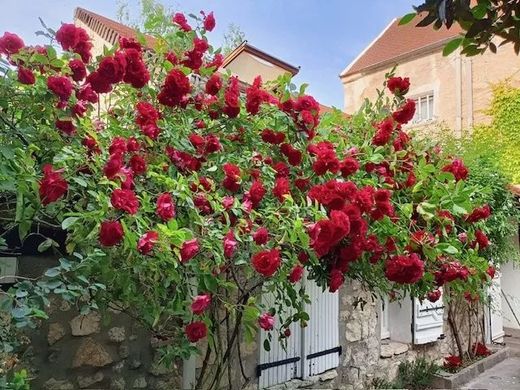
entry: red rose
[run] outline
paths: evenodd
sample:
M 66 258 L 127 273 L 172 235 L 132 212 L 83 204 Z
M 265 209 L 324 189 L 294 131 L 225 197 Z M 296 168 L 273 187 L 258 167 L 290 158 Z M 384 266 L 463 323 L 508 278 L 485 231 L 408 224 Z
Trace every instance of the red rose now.
M 401 124 L 405 124 L 409 122 L 414 116 L 416 107 L 415 101 L 410 99 L 408 99 L 405 104 L 404 104 L 396 111 L 392 114 L 392 116 L 397 122 Z
M 469 271 L 467 267 L 463 265 L 456 261 L 441 264 L 440 269 L 434 273 L 436 283 L 438 286 L 442 286 L 445 283 L 453 281 L 457 279 L 463 280 L 467 279 L 469 275 Z
M 210 94 L 211 95 L 217 95 L 220 90 L 222 87 L 222 80 L 219 74 L 215 73 L 210 77 L 206 83 L 205 89 L 206 93 Z
M 251 202 L 252 203 L 252 207 L 254 208 L 258 207 L 258 206 L 265 195 L 266 194 L 266 190 L 263 184 L 260 180 L 254 180 L 248 192 L 248 198 Z
M 489 265 L 486 271 L 486 272 L 490 277 L 492 280 L 494 277 L 496 272 L 496 268 L 492 265 Z
M 142 58 L 141 51 L 134 48 L 127 48 L 124 52 L 126 62 L 126 66 L 125 73 L 123 79 L 124 82 L 129 84 L 138 89 L 143 87 L 147 84 L 150 79 L 150 75 L 145 63 Z
M 327 143 L 327 144 L 322 146 L 318 145 L 319 146 L 315 149 L 315 154 L 317 158 L 312 167 L 313 171 L 318 175 L 323 175 L 327 172 L 336 173 L 340 170 L 340 163 L 337 157 L 333 147 L 331 144 Z M 324 142 L 319 144 L 325 144 Z
M 194 204 L 200 212 L 201 214 L 205 215 L 209 215 L 214 212 L 213 211 L 211 204 L 204 194 L 201 193 L 196 195 L 193 199 Z
M 188 32 L 192 30 L 190 25 L 189 25 L 185 16 L 181 13 L 175 13 L 172 19 L 172 22 L 178 25 L 183 31 Z
M 302 277 L 304 272 L 304 268 L 300 265 L 299 264 L 295 266 L 294 267 L 291 271 L 288 277 L 288 280 L 293 284 L 298 282 Z
M 97 142 L 94 138 L 90 136 L 86 136 L 82 141 L 82 145 L 86 147 L 88 151 L 89 156 L 93 154 L 99 154 L 101 151 Z
M 471 243 L 471 247 L 474 248 L 478 245 L 479 249 L 481 250 L 487 248 L 489 245 L 489 240 L 485 233 L 478 229 L 475 233 L 475 240 Z
M 405 95 L 408 91 L 410 86 L 410 82 L 408 77 L 404 78 L 400 77 L 392 77 L 387 80 L 387 86 L 391 93 L 392 93 L 399 96 Z
M 478 342 L 474 344 L 473 349 L 476 355 L 479 356 L 483 357 L 488 356 L 492 353 L 486 346 L 486 345 L 480 342 Z
M 319 258 L 320 257 L 324 256 L 346 236 L 350 233 L 350 221 L 348 216 L 341 211 L 333 210 L 331 213 L 330 219 L 321 220 L 314 224 L 312 228 L 310 229 L 309 234 L 311 241 L 310 245 L 314 250 Z
M 441 296 L 441 291 L 437 289 L 438 290 L 431 291 L 427 293 L 427 299 L 431 302 L 433 303 L 439 300 Z
M 17 54 L 25 45 L 22 39 L 17 35 L 9 32 L 5 32 L 3 36 L 0 39 L 0 53 L 9 56 L 12 54 Z
M 200 249 L 198 241 L 195 237 L 194 239 L 188 240 L 184 242 L 182 246 L 180 251 L 181 257 L 181 262 L 185 263 L 186 262 L 190 260 L 195 256 L 197 255 Z
M 263 314 L 259 316 L 258 321 L 260 327 L 265 330 L 268 331 L 272 330 L 274 327 L 275 322 L 275 318 L 272 315 L 268 313 L 263 313 Z
M 210 12 L 210 13 L 206 15 L 203 13 L 202 13 L 204 17 L 203 22 L 203 26 L 205 30 L 211 32 L 215 27 L 216 23 L 213 12 Z
M 289 180 L 285 177 L 279 177 L 277 178 L 276 178 L 274 187 L 272 192 L 273 194 L 280 202 L 284 202 L 285 198 L 285 195 L 290 195 L 290 184 Z
M 394 120 L 390 117 L 380 122 L 377 126 L 377 130 L 372 140 L 372 144 L 378 146 L 383 146 L 389 142 L 393 132 L 394 128 Z
M 442 171 L 452 173 L 454 176 L 456 181 L 463 180 L 467 178 L 468 174 L 468 170 L 464 165 L 463 161 L 459 159 L 454 159 L 451 163 L 447 165 L 442 168 Z
M 58 76 L 50 76 L 47 80 L 47 87 L 56 95 L 60 98 L 60 100 L 64 101 L 68 100 L 72 93 L 73 87 L 71 82 L 68 77 Z
M 207 328 L 205 323 L 201 321 L 196 321 L 187 325 L 185 329 L 185 333 L 187 337 L 187 338 L 190 342 L 194 343 L 206 337 L 207 333 Z
M 239 98 L 240 94 L 239 87 L 239 82 L 238 77 L 234 76 L 229 79 L 228 86 L 224 94 L 225 106 L 223 110 L 226 115 L 231 118 L 237 117 L 240 111 L 240 105 Z
M 458 356 L 452 355 L 448 355 L 450 356 L 445 357 L 444 362 L 444 367 L 449 369 L 453 369 L 461 366 L 462 364 L 462 359 Z
M 56 120 L 55 125 L 56 127 L 64 133 L 70 136 L 74 134 L 76 130 L 76 128 L 71 120 Z
M 103 171 L 105 175 L 108 179 L 112 179 L 116 177 L 120 172 L 122 167 L 123 167 L 123 156 L 120 154 L 112 154 L 103 169 Z
M 253 235 L 253 239 L 257 245 L 262 245 L 266 243 L 269 239 L 268 234 L 269 236 L 269 234 L 268 230 L 264 227 L 260 227 Z
M 302 153 L 291 145 L 287 143 L 285 143 L 281 145 L 280 149 L 282 153 L 283 154 L 287 157 L 289 164 L 293 166 L 297 166 L 301 164 L 302 160 Z
M 119 37 L 119 41 L 118 41 L 120 49 L 128 49 L 130 48 L 135 49 L 140 52 L 141 50 L 142 52 L 142 47 L 140 43 L 133 38 Z
M 223 241 L 224 251 L 224 257 L 229 258 L 233 257 L 233 256 L 236 251 L 238 247 L 238 243 L 235 238 L 234 234 L 232 230 L 230 230 L 225 236 Z
M 135 152 L 140 150 L 141 146 L 138 140 L 134 137 L 130 137 L 127 141 L 126 146 L 126 150 L 129 152 Z
M 338 269 L 334 269 L 330 272 L 329 279 L 329 291 L 332 293 L 336 292 L 343 284 L 345 280 L 345 278 L 342 272 Z
M 99 239 L 100 243 L 104 246 L 113 246 L 119 244 L 123 238 L 124 233 L 122 225 L 119 221 L 102 221 L 99 234 Z
M 84 63 L 88 63 L 90 61 L 91 55 L 90 51 L 93 47 L 88 34 L 83 28 L 77 27 L 73 24 L 63 24 L 56 33 L 56 39 L 61 45 L 64 50 L 72 51 L 80 55 Z
M 190 82 L 188 78 L 184 73 L 177 69 L 174 69 L 169 72 L 161 89 L 158 95 L 158 100 L 161 104 L 172 107 L 180 105 L 184 97 L 191 91 L 191 87 Z
M 76 97 L 80 100 L 87 101 L 93 103 L 97 103 L 99 98 L 98 97 L 97 93 L 93 90 L 90 84 L 84 84 L 80 89 L 76 91 Z
M 107 93 L 112 91 L 112 84 L 108 82 L 108 80 L 102 77 L 99 72 L 95 71 L 94 71 L 87 76 L 86 81 L 91 86 L 92 90 L 99 94 L 103 93 Z
M 347 157 L 341 162 L 340 166 L 340 170 L 343 177 L 347 177 L 353 174 L 358 171 L 360 166 L 358 161 L 355 158 L 351 157 Z
M 422 277 L 424 273 L 424 263 L 415 252 L 409 255 L 394 256 L 387 261 L 385 269 L 385 276 L 391 281 L 402 284 L 410 284 L 418 282 Z
M 43 166 L 43 177 L 39 183 L 39 192 L 41 201 L 43 205 L 47 205 L 56 201 L 62 197 L 67 192 L 68 188 L 68 184 L 66 181 L 61 175 L 62 170 L 54 170 L 51 164 L 47 164 Z
M 297 257 L 300 262 L 300 263 L 305 264 L 307 263 L 309 259 L 309 255 L 305 252 L 303 252 L 303 251 L 299 253 Z
M 122 52 L 116 52 L 114 56 L 105 57 L 100 61 L 99 66 L 96 72 L 98 73 L 99 77 L 109 84 L 113 84 L 118 83 L 122 81 L 125 73 L 126 65 L 126 59 Z
M 188 153 L 176 149 L 170 146 L 166 146 L 166 153 L 173 164 L 180 172 L 185 173 L 189 173 L 194 171 L 198 171 L 201 167 L 201 163 L 200 160 Z
M 73 59 L 69 61 L 69 68 L 71 69 L 72 75 L 73 76 L 71 76 L 74 81 L 79 82 L 83 80 L 87 75 L 87 71 L 85 66 L 83 62 L 79 59 Z
M 261 88 L 262 80 L 260 76 L 257 76 L 254 80 L 252 85 L 246 89 L 246 109 L 250 114 L 254 115 L 258 114 L 260 107 L 261 103 L 275 102 L 276 99 L 273 97 L 266 91 Z
M 139 206 L 139 202 L 135 194 L 132 190 L 124 189 L 115 189 L 112 193 L 111 199 L 111 203 L 115 208 L 120 210 L 125 211 L 132 215 L 137 213 Z
M 172 198 L 171 194 L 167 193 L 163 193 L 158 197 L 156 205 L 156 213 L 163 221 L 167 221 L 175 217 L 176 213 L 175 205 Z
M 465 220 L 470 223 L 474 223 L 488 218 L 491 214 L 491 210 L 488 204 L 484 205 L 485 206 L 475 208 L 470 214 L 465 217 Z
M 194 314 L 199 315 L 203 313 L 209 306 L 211 303 L 211 295 L 207 294 L 202 294 L 204 295 L 197 295 L 193 300 L 191 305 L 191 309 L 193 313 Z
M 277 132 L 270 129 L 264 129 L 261 134 L 261 137 L 263 141 L 268 143 L 271 144 L 277 145 L 283 143 L 285 140 L 285 134 L 282 132 Z
M 223 63 L 224 58 L 222 54 L 221 53 L 217 53 L 213 58 L 214 59 L 205 66 L 209 68 L 211 67 L 215 67 L 215 69 L 218 69 Z
M 281 262 L 279 251 L 276 249 L 272 249 L 270 250 L 265 250 L 257 253 L 253 255 L 251 260 L 253 268 L 259 273 L 267 277 L 274 275 L 280 266 Z
M 139 175 L 145 173 L 147 169 L 147 164 L 145 159 L 141 156 L 136 154 L 131 157 L 129 163 L 131 167 L 133 172 L 137 175 Z
M 159 236 L 157 232 L 153 231 L 149 231 L 140 237 L 139 242 L 138 240 L 137 248 L 140 253 L 146 255 L 152 251 L 154 247 L 158 240 Z
M 27 85 L 31 85 L 35 83 L 35 78 L 34 73 L 30 69 L 20 66 L 18 69 L 18 81 L 23 84 Z

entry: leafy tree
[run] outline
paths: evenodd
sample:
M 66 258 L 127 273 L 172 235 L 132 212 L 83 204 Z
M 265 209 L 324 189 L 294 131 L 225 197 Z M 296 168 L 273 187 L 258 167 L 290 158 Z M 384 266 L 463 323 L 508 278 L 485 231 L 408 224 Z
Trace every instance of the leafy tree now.
M 444 25 L 450 29 L 454 23 L 459 24 L 465 32 L 463 36 L 448 43 L 445 49 L 445 54 L 449 54 L 462 45 L 462 53 L 468 56 L 480 54 L 488 49 L 494 53 L 497 51 L 497 46 L 493 39 L 497 38 L 501 41 L 499 46 L 509 43 L 513 43 L 515 52 L 520 53 L 520 7 L 520 0 L 480 0 L 476 1 L 468 0 L 426 0 L 421 4 L 414 7 L 417 13 L 422 12 L 427 14 L 416 26 L 421 27 L 432 25 L 437 29 Z M 411 13 L 402 18 L 401 23 L 411 22 L 417 14 Z
M 231 52 L 240 45 L 246 40 L 245 34 L 238 25 L 232 23 L 229 24 L 227 32 L 224 35 L 224 42 L 222 46 L 222 52 L 225 56 Z

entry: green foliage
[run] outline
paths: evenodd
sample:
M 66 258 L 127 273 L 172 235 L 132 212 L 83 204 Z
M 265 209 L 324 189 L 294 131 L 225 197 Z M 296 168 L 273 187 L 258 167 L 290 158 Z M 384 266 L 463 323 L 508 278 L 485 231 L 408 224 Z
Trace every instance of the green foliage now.
M 373 388 L 378 389 L 404 389 L 417 390 L 428 389 L 431 385 L 435 374 L 439 372 L 440 366 L 434 362 L 426 360 L 425 358 L 419 358 L 411 362 L 406 361 L 399 364 L 397 378 L 393 381 L 389 381 L 379 378 L 375 378 L 373 382 Z
M 224 41 L 222 47 L 222 52 L 224 56 L 230 53 L 241 44 L 246 40 L 245 34 L 238 25 L 232 23 L 228 25 L 228 29 L 224 36 Z
M 8 380 L 6 377 L 0 378 L 0 388 L 7 390 L 30 390 L 30 385 L 27 371 L 23 368 L 22 370 L 15 372 L 11 380 Z

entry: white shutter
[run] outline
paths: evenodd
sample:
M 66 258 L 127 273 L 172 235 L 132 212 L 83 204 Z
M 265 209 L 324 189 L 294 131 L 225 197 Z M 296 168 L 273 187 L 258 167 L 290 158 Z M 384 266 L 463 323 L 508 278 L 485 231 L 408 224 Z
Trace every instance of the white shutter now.
M 301 348 L 302 332 L 301 327 L 299 323 L 293 323 L 290 325 L 291 335 L 287 339 L 287 348 L 284 350 L 278 339 L 278 335 L 276 331 L 271 331 L 272 339 L 269 352 L 264 349 L 263 344 L 269 333 L 260 328 L 260 353 L 259 364 L 257 367 L 257 374 L 259 377 L 259 388 L 261 389 L 288 381 L 294 378 L 301 377 L 301 356 L 302 346 Z M 272 307 L 274 303 L 274 298 L 273 294 L 266 294 L 261 298 L 267 307 Z M 279 328 L 280 322 L 278 316 L 275 316 L 275 329 Z
M 505 334 L 503 327 L 502 302 L 501 287 L 501 274 L 497 271 L 491 285 L 488 289 L 488 294 L 490 303 L 486 311 L 486 339 L 488 343 L 497 342 L 502 342 Z
M 436 341 L 443 333 L 443 322 L 444 306 L 442 296 L 437 302 L 433 303 L 425 299 L 422 304 L 418 298 L 413 298 L 413 344 L 423 344 Z
M 339 302 L 338 293 L 331 293 L 327 290 L 323 291 L 313 280 L 305 279 L 305 286 L 306 291 L 312 303 L 306 307 L 310 317 L 308 325 L 304 330 L 304 377 L 313 376 L 322 373 L 339 365 L 339 355 L 341 351 L 339 341 Z

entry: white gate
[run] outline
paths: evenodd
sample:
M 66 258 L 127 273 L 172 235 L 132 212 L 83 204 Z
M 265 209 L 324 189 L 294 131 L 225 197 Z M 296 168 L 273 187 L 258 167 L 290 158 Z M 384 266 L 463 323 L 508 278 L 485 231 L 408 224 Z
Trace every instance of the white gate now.
M 486 340 L 488 343 L 497 342 L 502 342 L 504 336 L 502 306 L 501 274 L 497 271 L 491 285 L 488 290 L 489 304 L 486 311 Z
M 312 302 L 306 305 L 306 311 L 310 317 L 306 327 L 302 329 L 299 322 L 290 324 L 291 335 L 287 340 L 287 350 L 283 349 L 275 335 L 270 345 L 270 352 L 265 351 L 263 345 L 268 333 L 264 331 L 260 331 L 260 357 L 256 375 L 259 376 L 259 388 L 261 389 L 288 381 L 294 378 L 301 378 L 316 375 L 333 368 L 339 366 L 339 355 L 341 351 L 339 344 L 339 302 L 338 293 L 329 293 L 327 289 L 324 293 L 312 280 L 306 280 L 306 274 L 304 280 L 306 292 Z M 268 307 L 272 306 L 275 297 L 270 294 L 262 298 Z M 275 320 L 279 326 L 279 321 L 276 316 Z
M 259 387 L 260 389 L 277 384 L 282 383 L 301 376 L 302 329 L 299 323 L 292 323 L 290 326 L 291 335 L 287 338 L 287 347 L 285 351 L 277 338 L 277 332 L 271 332 L 274 337 L 270 344 L 270 352 L 264 349 L 264 342 L 267 338 L 268 332 L 260 330 L 260 355 L 259 364 L 257 367 L 257 376 L 259 376 Z M 275 297 L 271 294 L 267 294 L 261 298 L 267 307 L 273 307 Z M 279 327 L 280 321 L 277 314 L 275 317 L 275 327 Z
M 338 293 L 330 293 L 328 289 L 324 291 L 311 280 L 306 280 L 306 291 L 310 298 L 311 302 L 307 307 L 310 318 L 308 325 L 304 330 L 304 377 L 313 376 L 322 373 L 339 365 L 339 355 L 341 351 L 339 345 L 339 304 Z
M 413 344 L 423 344 L 436 341 L 443 332 L 443 318 L 444 308 L 442 296 L 437 302 L 433 303 L 425 299 L 422 304 L 418 298 L 414 298 L 414 306 L 413 327 L 414 325 L 413 340 Z

